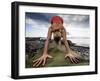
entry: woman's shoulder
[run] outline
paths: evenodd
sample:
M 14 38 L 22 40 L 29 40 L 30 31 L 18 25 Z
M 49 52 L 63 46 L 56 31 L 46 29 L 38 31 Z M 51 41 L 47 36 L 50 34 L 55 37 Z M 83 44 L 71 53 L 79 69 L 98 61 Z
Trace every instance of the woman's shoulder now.
M 56 30 L 51 26 L 50 25 L 49 29 L 52 33 L 53 32 Z
M 62 26 L 60 30 L 63 31 L 65 30 L 64 26 Z
M 51 27 L 50 25 L 49 29 L 52 33 L 53 30 L 52 25 Z

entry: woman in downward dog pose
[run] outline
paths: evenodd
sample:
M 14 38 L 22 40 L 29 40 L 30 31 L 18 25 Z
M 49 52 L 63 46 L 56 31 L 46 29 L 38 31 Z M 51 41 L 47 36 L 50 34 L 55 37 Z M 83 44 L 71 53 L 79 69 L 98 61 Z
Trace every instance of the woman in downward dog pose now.
M 80 55 L 76 53 L 70 49 L 67 41 L 67 34 L 65 29 L 63 25 L 63 19 L 59 16 L 55 16 L 53 17 L 52 17 L 51 21 L 51 25 L 48 30 L 47 38 L 45 42 L 43 53 L 43 55 L 39 58 L 33 61 L 34 64 L 32 65 L 35 67 L 37 67 L 41 65 L 44 66 L 46 64 L 47 58 L 54 58 L 52 56 L 48 54 L 48 49 L 49 43 L 52 35 L 53 33 L 53 38 L 57 45 L 57 47 L 59 47 L 61 43 L 61 38 L 63 38 L 64 45 L 66 50 L 65 58 L 68 58 L 71 62 L 72 63 L 79 63 L 80 56 L 78 56 Z

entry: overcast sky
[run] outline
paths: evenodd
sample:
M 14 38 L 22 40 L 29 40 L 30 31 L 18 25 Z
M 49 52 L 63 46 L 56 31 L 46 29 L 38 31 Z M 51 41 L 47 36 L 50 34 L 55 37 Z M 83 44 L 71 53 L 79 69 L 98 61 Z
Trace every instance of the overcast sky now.
M 46 37 L 47 35 L 48 29 L 50 26 L 50 21 L 52 17 L 57 15 L 62 17 L 64 21 L 64 27 L 65 27 L 67 32 L 69 33 L 68 37 L 89 37 L 89 15 L 85 15 L 73 14 L 60 14 L 46 13 L 32 13 L 26 12 L 25 19 L 26 17 L 25 21 L 26 20 L 25 24 L 26 26 L 26 37 Z

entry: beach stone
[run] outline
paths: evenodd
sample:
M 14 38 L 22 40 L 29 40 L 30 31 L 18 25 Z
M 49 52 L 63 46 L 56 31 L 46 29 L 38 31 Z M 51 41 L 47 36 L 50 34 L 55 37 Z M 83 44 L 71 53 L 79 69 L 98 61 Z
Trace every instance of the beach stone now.
M 60 66 L 58 67 L 63 66 L 76 66 L 85 65 L 89 65 L 89 47 L 85 47 L 73 45 L 70 46 L 70 49 L 74 51 L 82 56 L 82 60 L 81 58 L 80 63 L 76 64 L 72 64 L 69 60 L 64 58 L 65 53 L 66 51 L 65 50 L 65 46 L 63 45 L 61 45 L 59 49 L 57 48 L 55 42 L 51 42 L 49 45 L 48 52 L 52 57 L 53 55 L 53 59 L 47 59 L 47 61 L 45 67 L 55 67 Z M 43 45 L 39 47 L 38 43 L 39 44 L 40 44 L 38 41 L 36 46 L 36 42 L 30 42 L 29 44 L 35 48 L 36 48 L 38 52 L 33 52 L 35 51 L 30 52 L 29 51 L 27 55 L 29 56 L 25 56 L 27 57 L 31 57 L 29 58 L 27 58 L 27 63 L 26 61 L 27 65 L 26 63 L 26 68 L 33 68 L 32 64 L 33 66 L 33 62 L 32 61 L 38 58 L 42 55 L 43 52 L 44 42 Z M 29 55 L 33 54 L 32 56 Z M 41 65 L 40 67 L 42 67 Z M 41 47 L 43 48 L 40 48 Z

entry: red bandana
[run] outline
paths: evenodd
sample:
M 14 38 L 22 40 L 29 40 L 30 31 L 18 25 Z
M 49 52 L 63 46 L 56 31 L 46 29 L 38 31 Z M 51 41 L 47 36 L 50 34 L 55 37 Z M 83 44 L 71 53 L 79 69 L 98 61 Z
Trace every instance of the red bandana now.
M 63 24 L 63 19 L 59 16 L 53 16 L 51 20 L 51 23 L 56 22 L 57 23 L 62 22 Z

